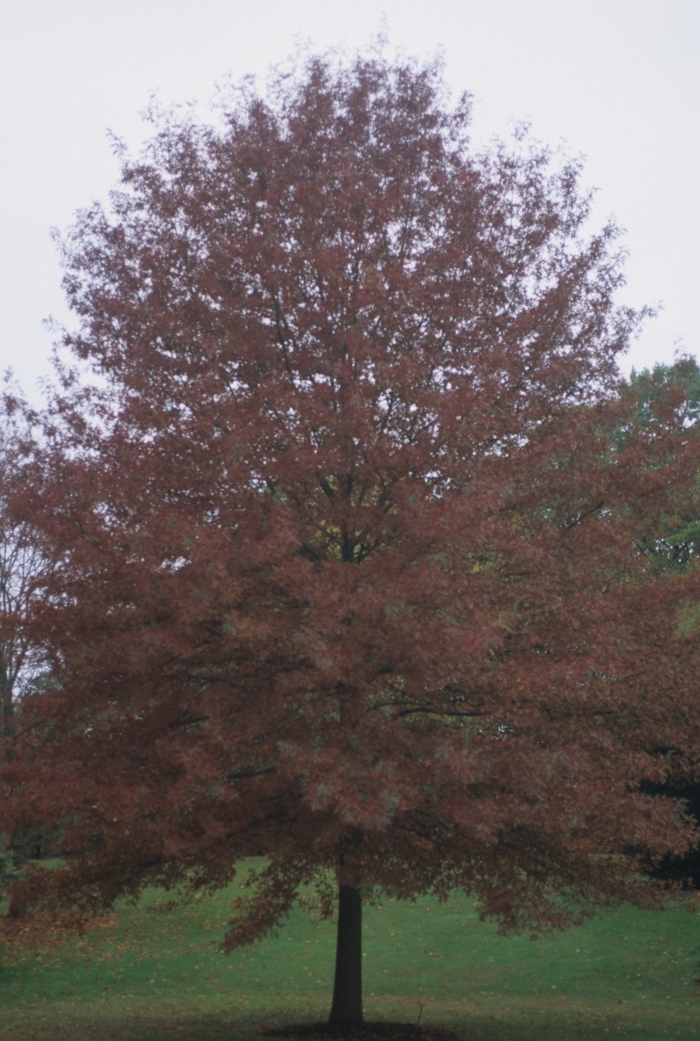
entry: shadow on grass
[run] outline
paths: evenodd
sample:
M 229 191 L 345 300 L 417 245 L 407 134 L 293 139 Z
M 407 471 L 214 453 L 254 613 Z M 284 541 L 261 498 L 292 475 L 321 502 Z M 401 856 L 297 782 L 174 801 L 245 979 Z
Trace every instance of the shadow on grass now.
M 458 1035 L 448 1028 L 437 1026 L 425 1026 L 404 1022 L 370 1020 L 356 1026 L 332 1026 L 324 1021 L 266 1029 L 265 1037 L 288 1038 L 294 1041 L 458 1041 Z

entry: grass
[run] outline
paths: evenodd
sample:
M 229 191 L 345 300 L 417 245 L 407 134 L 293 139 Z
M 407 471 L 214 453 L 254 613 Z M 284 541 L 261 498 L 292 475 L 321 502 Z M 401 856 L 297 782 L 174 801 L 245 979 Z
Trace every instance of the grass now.
M 471 902 L 458 896 L 444 906 L 428 899 L 409 904 L 392 901 L 364 911 L 365 1013 L 368 1019 L 416 1020 L 420 1001 L 425 1003 L 421 1022 L 450 1025 L 471 1041 L 655 1041 L 696 1038 L 700 1033 L 700 996 L 693 980 L 698 974 L 699 917 L 676 907 L 657 913 L 620 909 L 549 941 L 497 937 L 494 925 L 479 922 Z M 4 948 L 0 973 L 0 1037 L 20 1041 L 228 1041 L 258 1038 L 262 1025 L 326 1018 L 331 994 L 334 946 L 334 926 L 296 909 L 277 937 L 225 958 L 217 950 L 229 911 L 231 893 L 224 892 L 164 914 L 159 893 L 137 907 L 122 906 L 112 924 L 71 939 L 60 947 Z

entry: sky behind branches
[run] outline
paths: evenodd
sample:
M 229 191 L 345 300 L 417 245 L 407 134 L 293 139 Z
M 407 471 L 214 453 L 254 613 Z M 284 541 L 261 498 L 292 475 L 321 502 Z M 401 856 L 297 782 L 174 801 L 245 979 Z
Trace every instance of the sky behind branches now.
M 216 84 L 252 73 L 263 82 L 270 66 L 288 58 L 298 46 L 363 48 L 382 32 L 388 37 L 388 50 L 430 59 L 439 51 L 444 55 L 446 80 L 455 94 L 468 89 L 475 97 L 473 136 L 476 145 L 511 133 L 514 123 L 529 122 L 536 139 L 586 157 L 583 184 L 598 189 L 593 216 L 598 227 L 611 215 L 626 229 L 628 283 L 620 302 L 664 306 L 658 318 L 650 322 L 623 367 L 671 360 L 677 347 L 700 355 L 700 2 L 696 0 L 334 0 L 64 0 L 2 0 L 0 16 L 0 371 L 10 366 L 32 400 L 39 401 L 37 378 L 49 375 L 52 335 L 43 322 L 48 316 L 66 320 L 58 256 L 49 229 L 65 230 L 77 209 L 106 196 L 118 179 L 118 164 L 107 137 L 108 129 L 135 151 L 149 132 L 140 115 L 155 92 L 160 105 L 197 101 L 204 117 Z

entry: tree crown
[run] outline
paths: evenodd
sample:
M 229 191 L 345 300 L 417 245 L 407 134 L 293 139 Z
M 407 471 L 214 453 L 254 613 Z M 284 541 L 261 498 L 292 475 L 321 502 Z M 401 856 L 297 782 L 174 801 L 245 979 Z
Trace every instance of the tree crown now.
M 616 363 L 640 316 L 614 303 L 623 276 L 613 225 L 586 238 L 589 198 L 579 190 L 577 163 L 553 167 L 549 153 L 522 143 L 475 154 L 468 145 L 468 100 L 447 108 L 437 67 L 360 58 L 348 64 L 315 57 L 262 98 L 248 85 L 234 98 L 219 129 L 169 115 L 139 160 L 126 160 L 110 213 L 97 206 L 83 212 L 64 246 L 66 291 L 80 325 L 63 343 L 101 376 L 91 389 L 65 369 L 20 507 L 32 515 L 42 553 L 52 564 L 34 625 L 58 676 L 26 738 L 23 798 L 38 813 L 67 820 L 76 867 L 55 877 L 67 896 L 106 901 L 151 882 L 223 886 L 242 856 L 263 853 L 270 859 L 255 901 L 231 935 L 231 943 L 259 935 L 288 908 L 301 883 L 335 870 L 342 884 L 380 885 L 401 895 L 463 886 L 507 926 L 565 922 L 575 901 L 641 894 L 628 883 L 633 857 L 599 856 L 601 851 L 680 848 L 686 840 L 673 805 L 638 792 L 639 777 L 662 777 L 658 747 L 693 711 L 684 696 L 695 662 L 676 687 L 659 677 L 658 649 L 673 636 L 671 593 L 633 544 L 640 524 L 658 523 L 670 471 L 647 465 L 653 439 L 633 436 L 613 451 L 612 434 L 626 414 Z

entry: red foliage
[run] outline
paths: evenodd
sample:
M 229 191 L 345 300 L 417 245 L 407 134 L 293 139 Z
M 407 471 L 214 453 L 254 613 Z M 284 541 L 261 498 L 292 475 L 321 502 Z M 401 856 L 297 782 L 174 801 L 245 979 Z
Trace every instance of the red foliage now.
M 377 885 L 401 896 L 464 887 L 507 927 L 559 925 L 570 919 L 571 900 L 646 899 L 650 891 L 632 882 L 636 857 L 600 853 L 681 850 L 689 834 L 672 803 L 639 793 L 639 778 L 664 779 L 666 749 L 694 754 L 700 720 L 693 635 L 678 627 L 677 609 L 696 579 L 651 574 L 633 536 L 652 532 L 693 448 L 672 423 L 611 443 L 626 414 L 615 363 L 639 317 L 613 304 L 622 277 L 612 227 L 586 239 L 587 205 L 571 163 L 559 167 L 526 142 L 476 155 L 467 144 L 468 103 L 447 108 L 436 69 L 361 59 L 348 67 L 316 58 L 261 99 L 246 89 L 230 103 L 220 130 L 167 116 L 140 161 L 126 161 L 111 213 L 94 206 L 83 213 L 65 245 L 66 289 L 80 328 L 64 344 L 99 377 L 93 388 L 75 371 L 63 370 L 14 509 L 31 522 L 48 569 L 34 612 L 34 637 L 52 664 L 52 684 L 24 705 L 15 758 L 4 772 L 16 795 L 3 804 L 19 820 L 64 821 L 68 868 L 28 882 L 26 897 L 89 908 L 151 883 L 215 888 L 230 882 L 239 859 L 258 853 L 269 858 L 257 895 L 228 935 L 232 944 L 259 936 L 288 909 L 300 885 L 335 871 L 344 885 Z

